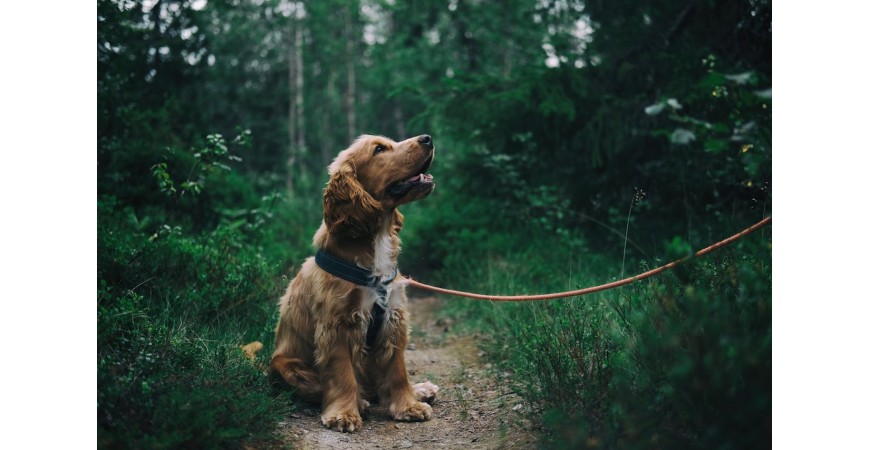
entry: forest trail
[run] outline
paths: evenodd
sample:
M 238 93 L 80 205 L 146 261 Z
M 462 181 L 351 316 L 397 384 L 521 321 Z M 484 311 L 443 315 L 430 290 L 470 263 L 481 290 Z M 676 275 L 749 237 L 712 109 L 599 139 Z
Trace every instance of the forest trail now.
M 509 388 L 509 384 L 500 380 L 513 374 L 494 374 L 490 366 L 481 361 L 482 354 L 475 344 L 474 336 L 458 336 L 449 332 L 451 321 L 437 318 L 435 314 L 440 307 L 440 300 L 434 297 L 417 297 L 409 300 L 412 323 L 411 339 L 405 356 L 412 383 L 429 381 L 438 385 L 440 390 L 433 405 L 434 417 L 426 422 L 398 422 L 391 419 L 384 405 L 372 405 L 364 422 L 362 430 L 354 433 L 341 433 L 324 428 L 320 421 L 318 408 L 302 404 L 298 411 L 280 422 L 278 433 L 295 449 L 399 449 L 406 448 L 473 449 L 534 448 L 538 437 L 523 414 L 530 406 Z

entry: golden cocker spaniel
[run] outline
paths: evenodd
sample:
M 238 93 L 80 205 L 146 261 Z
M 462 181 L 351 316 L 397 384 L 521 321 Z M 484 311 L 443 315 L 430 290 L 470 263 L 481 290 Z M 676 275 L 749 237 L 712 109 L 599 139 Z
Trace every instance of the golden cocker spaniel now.
M 434 142 L 428 134 L 398 142 L 379 136 L 363 135 L 337 156 L 328 169 L 330 177 L 323 196 L 324 213 L 322 223 L 313 240 L 318 255 L 306 260 L 280 301 L 280 317 L 276 330 L 276 346 L 268 369 L 273 383 L 292 385 L 306 400 L 322 402 L 322 425 L 341 431 L 353 432 L 362 428 L 361 414 L 374 398 L 385 403 L 394 419 L 402 421 L 425 421 L 432 417 L 431 403 L 439 387 L 427 382 L 412 386 L 405 365 L 404 354 L 408 339 L 408 313 L 404 282 L 398 281 L 397 258 L 400 247 L 399 233 L 403 225 L 403 217 L 396 207 L 428 196 L 434 188 L 433 176 L 425 174 L 434 159 Z

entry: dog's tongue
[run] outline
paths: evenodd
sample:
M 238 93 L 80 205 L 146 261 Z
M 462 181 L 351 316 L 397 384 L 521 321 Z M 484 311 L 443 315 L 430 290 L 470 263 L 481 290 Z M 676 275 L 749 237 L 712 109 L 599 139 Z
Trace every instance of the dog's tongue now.
M 430 181 L 434 178 L 430 175 L 429 175 L 421 173 L 416 175 L 415 175 L 406 180 L 406 182 L 417 182 Z

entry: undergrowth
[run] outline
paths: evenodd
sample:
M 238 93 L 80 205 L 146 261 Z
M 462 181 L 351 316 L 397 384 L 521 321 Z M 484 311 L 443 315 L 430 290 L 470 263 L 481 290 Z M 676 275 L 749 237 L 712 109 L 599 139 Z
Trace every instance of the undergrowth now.
M 322 214 L 318 195 L 284 198 L 280 178 L 250 179 L 231 170 L 230 146 L 212 135 L 196 151 L 170 151 L 143 164 L 142 158 L 120 160 L 106 168 L 98 199 L 98 340 L 97 344 L 98 434 L 100 448 L 207 448 L 272 447 L 281 445 L 274 433 L 276 420 L 294 407 L 289 394 L 272 392 L 257 365 L 245 359 L 238 346 L 258 339 L 266 345 L 258 362 L 264 364 L 271 350 L 277 300 L 299 263 L 311 253 L 310 240 Z M 771 263 L 769 232 L 762 231 L 726 248 L 660 276 L 619 289 L 583 297 L 536 303 L 509 304 L 459 300 L 447 302 L 448 311 L 463 327 L 479 330 L 488 356 L 533 406 L 531 417 L 545 428 L 542 446 L 549 448 L 768 448 L 771 434 Z M 579 227 L 562 225 L 570 207 L 551 189 L 521 189 L 518 199 L 456 197 L 449 186 L 419 205 L 407 205 L 402 272 L 428 271 L 424 279 L 450 287 L 497 294 L 540 293 L 575 289 L 614 280 L 622 271 L 621 251 L 607 256 L 592 248 Z M 627 264 L 626 273 L 639 272 L 690 253 L 689 244 L 676 237 L 663 243 L 661 256 Z
M 280 447 L 275 424 L 294 404 L 288 393 L 272 392 L 260 367 L 269 360 L 277 311 L 276 303 L 294 268 L 310 251 L 309 239 L 317 222 L 316 202 L 293 201 L 266 189 L 258 195 L 257 183 L 233 172 L 227 164 L 213 171 L 227 153 L 220 138 L 210 137 L 208 144 L 194 153 L 177 151 L 150 168 L 153 178 L 148 184 L 116 188 L 107 180 L 98 199 L 97 398 L 99 448 L 201 448 Z M 257 339 L 266 345 L 255 364 L 245 358 L 239 346 Z M 135 165 L 120 168 L 145 179 L 150 165 L 134 161 Z
M 492 336 L 480 343 L 501 372 L 509 371 L 516 389 L 535 406 L 530 417 L 544 427 L 543 448 L 708 448 L 727 449 L 768 448 L 771 441 L 771 243 L 768 229 L 662 275 L 618 289 L 576 298 L 530 303 L 497 303 L 451 298 L 446 311 L 463 327 Z M 576 289 L 615 280 L 621 272 L 621 255 L 608 258 L 587 252 L 585 240 L 575 232 L 559 233 L 518 225 L 475 235 L 471 229 L 453 228 L 449 255 L 431 277 L 446 286 L 497 294 L 541 293 Z M 644 271 L 686 255 L 690 250 L 679 238 L 665 244 L 663 256 L 629 265 L 625 273 Z M 437 225 L 425 225 L 415 231 L 424 243 L 426 234 L 438 230 Z

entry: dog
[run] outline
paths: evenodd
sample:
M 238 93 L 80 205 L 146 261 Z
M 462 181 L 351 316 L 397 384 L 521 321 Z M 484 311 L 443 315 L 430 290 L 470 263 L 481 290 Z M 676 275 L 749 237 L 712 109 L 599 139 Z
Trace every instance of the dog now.
M 329 180 L 323 194 L 323 220 L 313 239 L 318 254 L 306 260 L 279 302 L 280 316 L 275 332 L 276 342 L 268 370 L 273 385 L 291 385 L 305 400 L 322 403 L 321 420 L 325 427 L 343 432 L 354 432 L 362 427 L 362 415 L 372 400 L 386 404 L 392 417 L 400 421 L 425 421 L 433 417 L 431 404 L 439 387 L 427 382 L 412 386 L 405 366 L 404 353 L 408 342 L 409 318 L 405 285 L 399 278 L 397 263 L 403 217 L 396 207 L 427 197 L 435 187 L 434 178 L 426 173 L 434 158 L 435 146 L 430 135 L 422 135 L 399 142 L 380 136 L 363 135 L 338 155 L 328 168 Z

